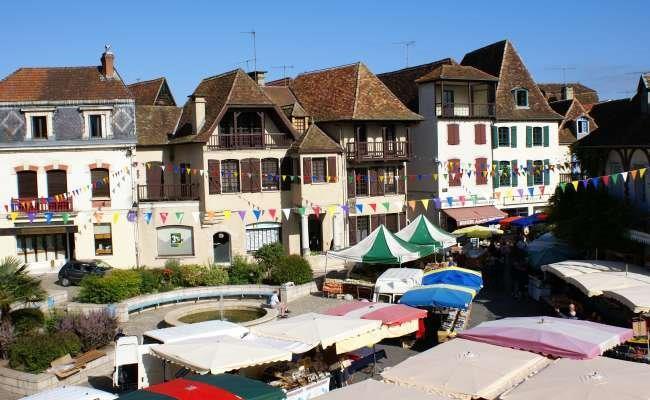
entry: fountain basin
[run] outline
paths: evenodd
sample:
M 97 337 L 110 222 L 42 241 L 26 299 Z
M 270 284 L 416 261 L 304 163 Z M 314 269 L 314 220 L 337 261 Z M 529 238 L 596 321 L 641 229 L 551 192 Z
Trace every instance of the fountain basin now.
M 278 314 L 278 310 L 262 307 L 259 302 L 248 301 L 224 300 L 222 301 L 212 301 L 194 304 L 174 310 L 166 314 L 164 318 L 165 323 L 170 326 L 176 326 L 212 320 L 224 320 L 248 327 L 267 322 L 276 318 Z

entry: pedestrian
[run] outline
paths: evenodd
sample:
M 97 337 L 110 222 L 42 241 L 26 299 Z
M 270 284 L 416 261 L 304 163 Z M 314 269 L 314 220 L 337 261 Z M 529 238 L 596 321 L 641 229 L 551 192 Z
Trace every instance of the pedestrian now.
M 279 311 L 279 317 L 281 318 L 285 318 L 287 309 L 286 304 L 280 301 L 277 290 L 275 290 L 272 295 L 269 301 L 269 306 L 273 309 L 275 309 Z

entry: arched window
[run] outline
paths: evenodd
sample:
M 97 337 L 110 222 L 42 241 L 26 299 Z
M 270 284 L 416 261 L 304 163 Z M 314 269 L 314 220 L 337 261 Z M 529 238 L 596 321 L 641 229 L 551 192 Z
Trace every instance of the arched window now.
M 230 234 L 223 232 L 218 232 L 213 235 L 213 262 L 219 264 L 223 263 L 230 264 L 231 260 L 231 247 Z

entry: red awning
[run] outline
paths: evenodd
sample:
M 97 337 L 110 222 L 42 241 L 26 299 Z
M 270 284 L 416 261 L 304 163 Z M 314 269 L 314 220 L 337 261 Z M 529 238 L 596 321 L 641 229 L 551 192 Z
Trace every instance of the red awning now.
M 197 381 L 180 378 L 165 383 L 151 386 L 145 389 L 146 391 L 170 397 L 179 400 L 203 400 L 207 399 L 222 400 L 241 400 L 240 397 L 221 388 L 205 383 Z
M 455 220 L 458 227 L 480 224 L 507 217 L 507 214 L 493 206 L 478 206 L 476 207 L 468 207 L 444 209 L 442 211 L 449 217 Z
M 414 320 L 426 318 L 427 311 L 399 304 L 376 303 L 355 301 L 349 302 L 325 311 L 326 315 L 344 316 L 352 318 L 357 318 L 371 320 L 378 320 L 382 321 L 383 325 L 389 326 L 398 325 Z

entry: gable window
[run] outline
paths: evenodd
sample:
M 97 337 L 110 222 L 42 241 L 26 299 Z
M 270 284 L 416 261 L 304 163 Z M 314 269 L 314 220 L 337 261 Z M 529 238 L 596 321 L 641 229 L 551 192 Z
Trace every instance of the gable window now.
M 221 162 L 222 186 L 222 193 L 235 193 L 240 192 L 239 167 L 239 162 L 236 160 L 225 160 Z
M 312 179 L 314 183 L 321 182 L 325 182 L 327 173 L 326 170 L 326 166 L 327 162 L 326 158 L 312 158 Z
M 104 168 L 96 168 L 91 170 L 92 196 L 94 198 L 110 198 L 110 187 L 109 170 Z
M 509 147 L 510 145 L 510 135 L 509 128 L 507 127 L 499 127 L 498 130 L 498 146 L 501 147 Z
M 525 108 L 529 107 L 528 90 L 523 88 L 518 88 L 513 90 L 514 97 L 515 103 L 517 107 Z
M 499 186 L 510 186 L 511 182 L 511 163 L 508 161 L 498 161 L 498 167 L 497 171 L 499 175 Z
M 533 146 L 543 146 L 543 132 L 542 127 L 533 127 L 532 130 L 532 142 Z
M 262 190 L 267 191 L 275 190 L 279 190 L 279 164 L 278 159 L 274 158 L 267 158 L 261 160 L 262 176 Z
M 107 255 L 113 255 L 111 224 L 94 224 L 94 232 L 95 254 L 96 256 Z
M 48 135 L 47 118 L 46 116 L 31 116 L 32 139 L 47 139 Z
M 96 139 L 109 138 L 112 136 L 111 125 L 111 119 L 112 107 L 98 106 L 85 106 L 80 108 L 83 114 L 84 124 L 85 127 L 83 137 L 91 140 Z
M 589 132 L 589 121 L 588 119 L 584 117 L 581 117 L 576 120 L 577 125 L 577 132 L 578 138 L 580 138 L 588 134 Z
M 18 171 L 17 174 L 18 196 L 20 198 L 34 198 L 38 197 L 37 173 L 34 171 Z

